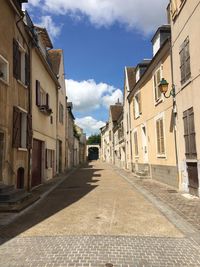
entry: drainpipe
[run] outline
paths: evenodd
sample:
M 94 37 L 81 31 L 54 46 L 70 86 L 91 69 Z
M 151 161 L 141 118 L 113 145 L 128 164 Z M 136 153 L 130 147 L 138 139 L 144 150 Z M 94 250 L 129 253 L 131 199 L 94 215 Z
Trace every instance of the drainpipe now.
M 170 55 L 171 69 L 172 85 L 172 89 L 174 90 L 173 103 L 173 116 L 174 132 L 175 148 L 176 163 L 178 175 L 178 179 L 179 177 L 179 168 L 178 153 L 177 136 L 177 130 L 176 121 L 177 115 L 176 96 L 176 90 L 174 82 L 174 74 L 173 61 L 172 44 L 172 38 L 170 38 Z
M 23 34 L 18 24 L 23 20 L 24 16 L 21 16 L 17 22 L 16 21 L 16 26 L 21 35 L 21 36 L 26 44 L 28 50 L 29 58 L 29 71 L 31 68 L 31 64 L 32 60 L 31 55 L 31 48 L 30 43 L 27 42 L 26 39 Z M 30 70 L 29 77 L 29 83 L 27 87 L 28 91 L 28 113 L 32 118 L 32 103 L 31 86 L 32 77 L 32 73 Z M 31 188 L 30 181 L 31 183 L 31 165 L 32 153 L 32 149 L 30 148 L 28 148 L 28 186 L 27 188 L 29 192 Z M 32 124 L 31 126 L 32 129 Z M 32 123 L 32 121 L 30 122 Z

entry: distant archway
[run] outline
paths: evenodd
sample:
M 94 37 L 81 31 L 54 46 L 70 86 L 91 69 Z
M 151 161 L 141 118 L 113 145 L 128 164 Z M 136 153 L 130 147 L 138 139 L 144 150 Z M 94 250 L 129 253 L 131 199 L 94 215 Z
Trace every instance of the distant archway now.
M 87 148 L 87 154 L 88 160 L 98 160 L 100 157 L 100 146 L 98 145 L 88 145 Z

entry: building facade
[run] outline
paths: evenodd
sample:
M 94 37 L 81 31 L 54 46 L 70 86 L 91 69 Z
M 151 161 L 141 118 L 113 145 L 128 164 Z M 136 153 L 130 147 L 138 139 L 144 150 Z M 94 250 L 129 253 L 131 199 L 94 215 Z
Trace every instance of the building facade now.
M 171 0 L 168 10 L 170 13 L 172 33 L 172 44 L 173 66 L 173 83 L 175 88 L 176 94 L 177 122 L 178 158 L 181 190 L 188 192 L 195 195 L 200 195 L 200 123 L 199 125 L 200 109 L 199 100 L 200 94 L 199 90 L 200 86 L 200 63 L 199 59 L 200 53 L 199 46 L 199 42 L 200 37 L 199 32 L 200 4 L 200 0 L 191 0 L 193 1 L 185 0 Z

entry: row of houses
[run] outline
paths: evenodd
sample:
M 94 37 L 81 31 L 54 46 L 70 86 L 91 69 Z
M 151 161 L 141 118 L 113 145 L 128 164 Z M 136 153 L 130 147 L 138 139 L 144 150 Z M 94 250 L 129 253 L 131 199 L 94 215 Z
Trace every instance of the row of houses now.
M 199 62 L 200 52 L 198 42 L 200 38 L 198 23 L 200 18 L 200 0 L 195 0 L 191 1 L 187 0 L 171 0 L 167 8 L 168 22 L 169 24 L 159 27 L 152 38 L 152 49 L 153 55 L 152 59 L 145 59 L 133 67 L 125 67 L 124 76 L 124 99 L 123 104 L 118 102 L 114 105 L 110 106 L 109 121 L 101 130 L 102 149 L 101 154 L 103 160 L 115 164 L 121 168 L 125 168 L 133 172 L 137 175 L 151 178 L 174 187 L 182 191 L 188 192 L 194 195 L 200 196 L 200 126 L 199 122 L 200 114 L 200 107 L 199 103 L 200 91 L 200 60 Z
M 10 185 L 14 185 L 14 188 L 20 188 L 31 189 L 51 179 L 56 175 L 63 172 L 68 169 L 81 163 L 86 160 L 86 137 L 81 128 L 75 125 L 73 111 L 73 104 L 67 100 L 66 93 L 64 64 L 63 53 L 62 49 L 54 49 L 52 42 L 46 29 L 34 25 L 28 13 L 22 10 L 22 3 L 28 1 L 18 0 L 1 0 L 0 17 L 1 17 L 0 28 L 0 38 L 1 42 L 0 47 L 0 182 L 1 188 Z

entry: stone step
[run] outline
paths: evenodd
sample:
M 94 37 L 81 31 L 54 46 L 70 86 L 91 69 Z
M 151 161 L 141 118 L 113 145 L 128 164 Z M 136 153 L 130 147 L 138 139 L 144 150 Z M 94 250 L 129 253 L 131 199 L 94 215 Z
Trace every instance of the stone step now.
M 0 203 L 3 202 L 7 202 L 13 200 L 17 200 L 22 198 L 25 197 L 26 193 L 25 189 L 16 189 L 12 190 L 9 191 L 5 192 L 4 192 L 0 194 Z
M 14 190 L 14 185 L 8 185 L 0 184 L 0 194 L 10 192 L 8 191 Z

